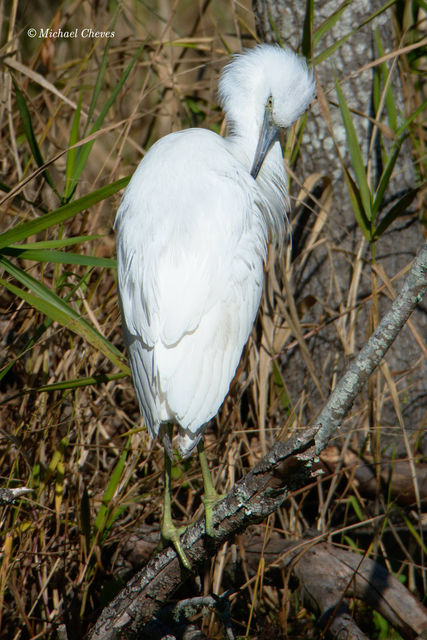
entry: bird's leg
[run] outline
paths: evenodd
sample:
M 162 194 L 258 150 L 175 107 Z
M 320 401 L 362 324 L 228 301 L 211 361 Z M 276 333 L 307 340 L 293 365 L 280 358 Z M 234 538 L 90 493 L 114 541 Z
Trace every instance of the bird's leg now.
M 173 525 L 171 506 L 171 473 L 172 461 L 165 447 L 164 462 L 164 480 L 165 484 L 164 489 L 164 504 L 161 531 L 161 536 L 164 541 L 172 542 L 179 557 L 183 565 L 186 569 L 191 570 L 191 566 L 182 548 L 180 540 L 180 536 L 186 528 L 178 529 Z
M 213 509 L 216 504 L 226 496 L 218 494 L 214 488 L 203 443 L 203 439 L 201 439 L 198 445 L 198 453 L 203 477 L 204 491 L 203 501 L 205 509 L 205 522 L 206 534 L 212 538 L 214 534 L 213 519 Z

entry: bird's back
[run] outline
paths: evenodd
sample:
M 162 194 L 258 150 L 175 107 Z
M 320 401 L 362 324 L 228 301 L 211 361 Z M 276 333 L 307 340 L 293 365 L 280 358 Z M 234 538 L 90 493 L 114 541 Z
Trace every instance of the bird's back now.
M 268 235 L 268 226 L 262 194 L 246 168 L 234 157 L 226 140 L 207 130 L 191 129 L 166 136 L 154 145 L 139 166 L 127 189 L 116 218 L 119 288 L 125 339 L 129 353 L 134 382 L 142 412 L 152 435 L 156 435 L 162 422 L 176 422 L 181 428 L 181 448 L 184 455 L 195 446 L 201 428 L 218 410 L 227 392 L 255 318 L 262 289 L 263 271 Z

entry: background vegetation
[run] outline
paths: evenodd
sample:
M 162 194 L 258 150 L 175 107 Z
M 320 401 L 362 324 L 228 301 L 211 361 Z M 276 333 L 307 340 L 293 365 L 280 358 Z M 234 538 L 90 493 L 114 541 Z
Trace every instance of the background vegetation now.
M 141 156 L 161 135 L 190 126 L 204 126 L 222 134 L 226 131 L 216 96 L 217 74 L 231 53 L 253 45 L 256 35 L 251 5 L 220 0 L 200 4 L 182 1 L 99 3 L 65 1 L 56 6 L 40 1 L 3 4 L 0 27 L 2 70 L 0 111 L 1 159 L 0 192 L 1 340 L 0 385 L 0 487 L 28 487 L 32 492 L 0 507 L 0 639 L 54 638 L 59 624 L 66 623 L 69 640 L 81 638 L 98 612 L 157 545 L 161 509 L 163 453 L 142 427 L 124 353 L 117 302 L 113 222 L 122 190 Z M 347 360 L 376 325 L 383 305 L 399 287 L 405 268 L 389 270 L 382 247 L 392 229 L 395 249 L 424 234 L 425 129 L 422 123 L 425 5 L 418 1 L 388 3 L 329 43 L 327 35 L 346 18 L 347 1 L 319 23 L 309 1 L 299 39 L 303 51 L 316 65 L 329 65 L 327 83 L 319 82 L 318 107 L 289 131 L 284 148 L 293 202 L 294 242 L 285 254 L 286 270 L 271 268 L 259 318 L 228 398 L 207 434 L 207 447 L 219 490 L 226 491 L 275 441 L 312 421 Z M 425 463 L 425 399 L 422 395 L 423 366 L 422 315 L 415 317 L 400 348 L 415 354 L 409 367 L 396 368 L 391 354 L 348 419 L 343 437 L 323 458 L 327 475 L 255 532 L 264 542 L 271 536 L 297 540 L 313 530 L 336 543 L 379 559 L 422 600 L 426 597 L 425 541 L 425 489 L 417 482 L 417 469 Z M 247 638 L 318 637 L 297 586 L 290 594 L 286 576 L 279 590 L 262 581 L 269 565 L 260 563 L 252 580 L 241 543 L 226 547 L 207 569 L 202 590 L 221 594 L 231 583 L 227 568 L 233 561 L 248 578 L 232 603 L 235 632 Z M 372 104 L 369 113 L 356 113 L 345 92 L 347 78 L 331 72 L 330 57 L 363 27 L 370 29 L 375 55 L 372 67 Z M 201 513 L 201 478 L 196 458 L 175 467 L 175 516 L 186 523 Z M 332 172 L 309 172 L 310 122 L 315 117 L 326 124 L 345 190 Z M 371 638 L 397 638 L 378 615 L 353 603 Z M 392 489 L 395 456 L 410 469 L 407 493 Z M 368 496 L 361 491 L 355 463 L 361 458 L 374 470 Z M 79 30 L 77 38 L 39 38 L 39 29 Z M 387 9 L 392 43 L 375 26 L 375 17 Z M 206 614 L 203 624 L 210 637 L 222 637 L 214 617 Z M 323 294 L 310 285 L 310 274 L 323 266 Z M 114 37 L 81 37 L 82 28 L 114 32 Z M 357 121 L 369 122 L 368 138 L 360 140 Z M 339 218 L 341 206 L 352 212 L 345 226 Z M 348 271 L 342 272 L 334 258 L 344 255 Z M 359 71 L 348 60 L 348 73 L 357 79 Z M 331 120 L 339 114 L 341 138 Z

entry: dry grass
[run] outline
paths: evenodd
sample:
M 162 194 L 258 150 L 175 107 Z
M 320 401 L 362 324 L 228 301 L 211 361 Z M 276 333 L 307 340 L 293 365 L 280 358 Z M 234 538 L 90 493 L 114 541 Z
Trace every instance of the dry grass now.
M 141 426 L 137 404 L 124 359 L 115 350 L 123 351 L 116 291 L 112 224 L 121 194 L 117 192 L 86 207 L 84 202 L 73 216 L 34 234 L 31 227 L 19 241 L 32 242 L 85 236 L 71 251 L 108 260 L 86 264 L 46 261 L 4 252 L 4 258 L 21 269 L 16 275 L 3 261 L 1 300 L 0 487 L 31 487 L 32 496 L 1 507 L 0 638 L 18 640 L 55 637 L 57 625 L 66 622 L 69 640 L 81 638 L 99 611 L 157 540 L 161 508 L 163 453 Z M 196 125 L 224 132 L 222 116 L 216 104 L 217 73 L 229 55 L 254 41 L 253 17 L 248 6 L 217 1 L 200 8 L 194 3 L 160 2 L 156 12 L 142 4 L 121 3 L 119 11 L 84 1 L 54 9 L 48 2 L 3 4 L 0 130 L 3 152 L 1 167 L 1 233 L 36 219 L 130 175 L 139 159 L 155 140 L 168 132 Z M 310 211 L 302 235 L 286 255 L 285 271 L 269 266 L 270 275 L 259 318 L 229 396 L 207 434 L 207 448 L 219 491 L 225 491 L 262 456 L 274 440 L 302 427 L 314 417 L 343 367 L 378 320 L 378 300 L 395 295 L 402 273 L 392 282 L 379 261 L 373 266 L 361 231 L 352 249 L 334 243 L 328 230 L 341 222 L 334 220 L 331 177 L 304 174 L 304 148 L 297 145 L 305 122 L 289 134 L 286 150 L 295 202 L 294 233 Z M 425 424 L 420 420 L 409 433 L 401 407 L 421 376 L 422 350 L 409 368 L 398 371 L 385 362 L 347 421 L 348 434 L 340 443 L 339 472 L 289 501 L 286 509 L 260 527 L 261 534 L 300 538 L 311 528 L 348 547 L 371 550 L 422 599 L 426 592 L 421 499 L 417 490 L 411 507 L 399 506 L 383 486 L 373 501 L 359 493 L 355 480 L 344 467 L 348 447 L 380 463 L 385 450 L 384 412 L 392 409 L 394 420 L 388 427 L 403 443 L 414 469 Z M 290 596 L 287 575 L 282 590 L 271 589 L 262 579 L 267 567 L 259 566 L 258 580 L 248 578 L 232 605 L 237 632 L 248 637 L 315 637 L 309 612 L 304 609 L 297 590 Z M 201 478 L 195 458 L 175 468 L 175 516 L 187 522 L 201 513 Z M 220 594 L 228 585 L 227 562 L 237 553 L 245 575 L 245 555 L 237 540 L 237 549 L 230 544 L 212 561 L 202 588 Z M 113 39 L 28 38 L 28 27 L 115 30 Z M 413 114 L 423 101 L 412 58 L 401 54 L 398 64 L 404 81 L 406 116 Z M 42 300 L 51 291 L 99 333 L 89 333 L 78 318 L 71 327 L 53 309 L 19 292 L 26 291 Z M 412 159 L 421 185 L 426 135 L 417 117 L 410 131 Z M 304 292 L 303 281 L 321 263 L 325 275 L 323 297 Z M 20 91 L 42 158 L 31 148 L 28 125 L 18 104 Z M 403 223 L 421 216 L 422 200 L 418 190 Z M 396 47 L 418 40 L 413 24 L 407 36 L 403 20 L 397 24 L 402 40 Z M 204 623 L 210 637 L 222 637 L 216 621 L 207 615 Z M 337 265 L 342 256 L 350 268 L 346 291 Z M 89 149 L 74 189 L 73 180 L 77 173 L 76 152 Z M 96 122 L 130 65 L 128 75 L 101 121 Z M 381 623 L 365 614 L 373 637 L 381 637 Z M 421 333 L 414 319 L 408 341 L 420 345 Z M 130 552 L 126 541 L 138 538 L 140 558 Z M 48 161 L 49 178 L 36 168 Z M 334 107 L 323 99 L 323 118 Z M 39 291 L 22 273 L 45 286 Z M 371 518 L 382 515 L 377 528 L 369 524 Z M 39 252 L 55 248 L 38 245 Z

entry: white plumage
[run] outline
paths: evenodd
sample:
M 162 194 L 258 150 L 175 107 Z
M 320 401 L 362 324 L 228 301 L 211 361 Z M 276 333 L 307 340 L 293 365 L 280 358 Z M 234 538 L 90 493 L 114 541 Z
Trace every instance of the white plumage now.
M 268 98 L 273 100 L 272 120 L 279 128 L 289 126 L 306 109 L 313 98 L 314 81 L 304 61 L 292 52 L 276 46 L 262 45 L 237 57 L 223 70 L 219 90 L 231 134 L 225 139 L 207 130 L 190 129 L 170 134 L 154 144 L 139 165 L 126 190 L 116 218 L 119 290 L 125 340 L 129 354 L 134 383 L 142 413 L 152 436 L 158 435 L 161 422 L 173 422 L 180 426 L 179 447 L 183 455 L 189 454 L 199 440 L 202 428 L 217 412 L 226 395 L 254 321 L 261 295 L 268 240 L 272 236 L 281 241 L 285 233 L 287 201 L 286 179 L 279 141 L 275 141 L 263 164 L 256 180 L 250 175 Z
M 225 139 L 208 130 L 190 129 L 167 135 L 152 146 L 136 170 L 126 190 L 116 218 L 119 292 L 125 342 L 128 350 L 134 383 L 141 411 L 152 436 L 160 435 L 169 450 L 169 422 L 179 427 L 178 447 L 184 457 L 199 443 L 205 425 L 217 412 L 227 393 L 255 319 L 261 296 L 268 242 L 272 239 L 282 244 L 286 230 L 288 202 L 285 173 L 278 134 L 280 129 L 291 125 L 308 107 L 314 96 L 314 79 L 304 60 L 292 52 L 276 46 L 261 45 L 236 57 L 223 71 L 219 85 L 220 100 L 225 112 L 230 132 Z
M 143 415 L 152 435 L 158 434 L 160 422 L 167 421 L 179 424 L 184 440 L 177 440 L 184 455 L 197 445 L 201 427 L 215 415 L 227 392 L 254 320 L 261 294 L 268 228 L 263 218 L 255 181 L 230 152 L 223 139 L 208 131 L 195 129 L 169 135 L 154 145 L 138 168 L 127 190 L 118 214 L 118 239 L 119 287 L 126 343 L 128 348 L 135 386 Z

